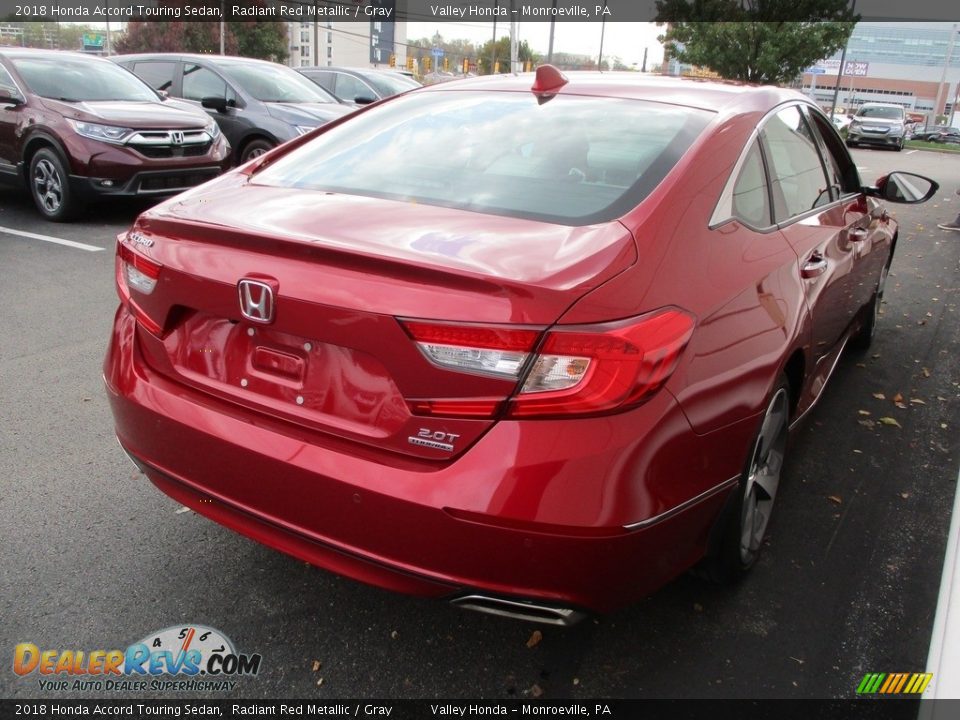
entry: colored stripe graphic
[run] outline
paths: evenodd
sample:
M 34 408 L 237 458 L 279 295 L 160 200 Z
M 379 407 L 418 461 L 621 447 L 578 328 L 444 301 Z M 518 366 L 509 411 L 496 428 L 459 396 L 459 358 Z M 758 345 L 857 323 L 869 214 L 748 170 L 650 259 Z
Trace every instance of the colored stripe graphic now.
M 932 680 L 933 673 L 871 673 L 864 676 L 856 690 L 856 694 L 922 694 Z

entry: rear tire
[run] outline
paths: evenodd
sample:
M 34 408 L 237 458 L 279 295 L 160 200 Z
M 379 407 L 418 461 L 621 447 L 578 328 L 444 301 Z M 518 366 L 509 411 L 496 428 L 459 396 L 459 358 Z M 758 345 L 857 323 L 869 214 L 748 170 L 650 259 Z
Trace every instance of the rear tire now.
M 786 458 L 790 408 L 790 387 L 788 379 L 781 373 L 772 392 L 733 500 L 727 504 L 718 521 L 719 534 L 715 546 L 697 568 L 698 574 L 716 583 L 726 584 L 739 580 L 755 565 L 762 549 Z

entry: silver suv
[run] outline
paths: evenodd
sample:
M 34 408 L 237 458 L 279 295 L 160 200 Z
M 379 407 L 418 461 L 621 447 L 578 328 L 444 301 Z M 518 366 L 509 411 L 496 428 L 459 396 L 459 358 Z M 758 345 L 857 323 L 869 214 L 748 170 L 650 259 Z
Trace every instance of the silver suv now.
M 905 137 L 905 112 L 903 107 L 898 105 L 881 103 L 865 103 L 858 110 L 848 128 L 846 143 L 848 147 L 854 147 L 860 144 L 874 145 L 894 148 L 898 151 L 902 150 Z

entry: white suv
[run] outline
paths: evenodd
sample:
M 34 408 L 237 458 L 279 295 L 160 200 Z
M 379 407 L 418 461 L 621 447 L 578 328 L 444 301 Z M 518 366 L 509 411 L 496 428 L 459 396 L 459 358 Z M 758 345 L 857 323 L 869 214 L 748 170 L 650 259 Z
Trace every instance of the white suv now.
M 898 105 L 881 103 L 865 103 L 860 107 L 849 126 L 846 141 L 847 147 L 854 147 L 860 144 L 874 145 L 894 148 L 899 151 L 903 148 L 905 136 L 905 112 L 903 107 Z

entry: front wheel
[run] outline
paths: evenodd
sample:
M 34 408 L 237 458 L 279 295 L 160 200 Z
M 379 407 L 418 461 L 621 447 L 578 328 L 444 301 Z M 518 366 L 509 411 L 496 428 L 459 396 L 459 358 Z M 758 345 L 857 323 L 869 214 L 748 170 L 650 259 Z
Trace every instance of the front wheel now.
M 889 272 L 889 261 L 883 268 L 874 294 L 869 307 L 866 313 L 866 317 L 862 326 L 850 339 L 850 346 L 856 350 L 865 351 L 870 347 L 875 336 L 881 308 L 885 286 Z
M 269 141 L 264 139 L 253 139 L 244 146 L 240 159 L 240 165 L 252 159 L 260 156 L 272 149 L 275 145 Z
M 76 214 L 77 204 L 69 185 L 69 177 L 64 164 L 57 152 L 50 148 L 41 148 L 31 158 L 29 173 L 30 191 L 36 206 L 46 219 L 55 222 L 63 222 L 71 219 Z
M 760 554 L 767 531 L 786 459 L 790 406 L 790 386 L 785 376 L 781 375 L 770 397 L 733 502 L 728 504 L 721 518 L 719 541 L 713 552 L 704 559 L 699 569 L 701 574 L 716 582 L 727 583 L 741 578 L 754 566 Z

